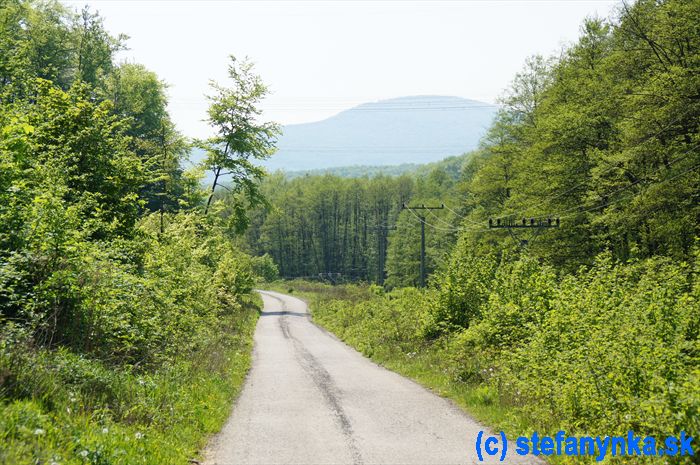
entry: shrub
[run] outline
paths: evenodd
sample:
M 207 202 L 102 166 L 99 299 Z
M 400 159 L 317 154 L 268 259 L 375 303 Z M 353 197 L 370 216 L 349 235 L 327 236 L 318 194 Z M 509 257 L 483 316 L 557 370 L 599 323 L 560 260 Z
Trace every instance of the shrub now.
M 662 435 L 678 433 L 682 430 L 698 433 L 698 411 L 700 400 L 692 386 L 697 380 L 700 358 L 697 350 L 700 309 L 698 302 L 698 285 L 687 264 L 675 264 L 667 259 L 657 258 L 627 265 L 614 264 L 609 255 L 600 257 L 592 268 L 564 278 L 554 294 L 551 309 L 537 327 L 529 343 L 519 348 L 504 362 L 502 378 L 508 385 L 508 394 L 528 405 L 527 409 L 539 422 L 554 423 L 573 429 L 623 433 L 630 429 L 640 432 Z
M 266 253 L 266 254 L 252 258 L 252 265 L 255 275 L 259 277 L 262 281 L 267 283 L 275 281 L 279 278 L 279 271 L 277 265 L 274 261 L 271 256 Z
M 491 286 L 499 261 L 494 257 L 477 257 L 464 253 L 455 253 L 449 267 L 437 277 L 436 281 L 439 292 L 435 301 L 430 307 L 430 321 L 425 327 L 426 337 L 435 337 L 440 334 L 462 328 L 468 328 L 473 320 L 480 318 L 482 314 L 482 308 L 487 302 L 490 294 Z

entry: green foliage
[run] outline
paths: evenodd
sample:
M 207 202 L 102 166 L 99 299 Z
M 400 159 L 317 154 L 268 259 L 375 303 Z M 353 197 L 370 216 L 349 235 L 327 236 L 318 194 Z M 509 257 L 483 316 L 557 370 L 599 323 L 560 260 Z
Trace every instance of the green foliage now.
M 458 246 L 449 267 L 437 280 L 440 292 L 437 299 L 432 307 L 431 316 L 433 324 L 429 326 L 427 336 L 434 335 L 440 332 L 469 327 L 472 320 L 479 319 L 483 313 L 483 309 L 488 303 L 488 297 L 492 287 L 495 273 L 498 263 L 496 257 L 477 257 L 471 254 L 462 252 L 462 249 Z
M 89 96 L 89 88 L 80 84 L 73 86 L 67 93 L 57 89 L 48 81 L 34 80 L 35 87 L 31 105 L 18 103 L 9 106 L 1 117 L 5 123 L 0 141 L 0 153 L 7 170 L 3 177 L 10 190 L 1 194 L 14 208 L 7 208 L 8 214 L 17 207 L 31 205 L 34 192 L 43 196 L 45 187 L 49 186 L 58 198 L 77 209 L 76 213 L 86 225 L 86 232 L 92 236 L 102 238 L 125 234 L 135 225 L 140 204 L 137 191 L 145 180 L 141 161 L 128 149 L 124 123 L 112 114 L 111 102 L 93 103 Z M 23 234 L 15 228 L 9 234 Z
M 256 106 L 269 92 L 260 77 L 253 72 L 253 64 L 248 61 L 239 61 L 233 55 L 227 72 L 233 87 L 225 87 L 211 81 L 210 86 L 214 94 L 209 96 L 208 121 L 218 135 L 203 141 L 198 141 L 197 145 L 206 151 L 205 168 L 214 171 L 214 180 L 209 198 L 205 208 L 205 214 L 208 210 L 217 187 L 221 182 L 221 178 L 226 177 L 230 185 L 229 189 L 236 197 L 229 211 L 239 232 L 244 230 L 249 222 L 241 201 L 245 201 L 252 206 L 264 204 L 264 200 L 259 191 L 259 184 L 265 172 L 258 166 L 254 165 L 252 161 L 267 158 L 274 153 L 274 141 L 279 132 L 278 124 L 270 122 L 260 123 L 256 120 L 262 113 Z
M 4 98 L 12 100 L 25 98 L 32 93 L 32 79 L 37 78 L 48 80 L 65 91 L 79 80 L 97 88 L 113 68 L 113 55 L 123 46 L 124 36 L 112 37 L 105 30 L 102 18 L 86 9 L 79 13 L 72 12 L 56 1 L 34 2 L 22 0 L 10 0 L 0 3 L 0 21 L 3 25 L 0 35 L 0 93 Z
M 120 464 L 184 463 L 196 456 L 202 445 L 203 435 L 218 431 L 230 412 L 230 403 L 239 391 L 249 365 L 253 332 L 258 314 L 249 308 L 235 314 L 224 317 L 217 322 L 222 329 L 215 337 L 203 342 L 199 350 L 165 365 L 152 372 L 129 366 L 107 366 L 98 360 L 65 350 L 48 351 L 27 347 L 21 334 L 12 334 L 5 326 L 0 343 L 0 381 L 4 385 L 2 394 L 5 399 L 0 405 L 0 463 L 27 465 L 38 462 Z M 14 388 L 10 397 L 7 388 L 8 380 L 12 381 Z
M 252 257 L 251 264 L 255 275 L 265 282 L 272 282 L 279 279 L 279 269 L 270 255 L 265 254 L 261 256 Z
M 262 191 L 270 204 L 268 209 L 256 209 L 251 215 L 251 224 L 245 236 L 246 242 L 252 253 L 259 255 L 267 253 L 275 260 L 283 277 L 302 277 L 311 279 L 331 273 L 334 281 L 374 281 L 392 288 L 413 285 L 418 283 L 420 251 L 420 223 L 417 217 L 401 208 L 402 203 L 440 202 L 436 199 L 436 193 L 450 191 L 456 182 L 446 169 L 439 167 L 431 171 L 424 177 L 401 176 L 396 178 L 381 176 L 364 179 L 349 179 L 328 175 L 289 179 L 280 174 L 271 176 L 262 184 Z M 456 239 L 455 231 L 450 226 L 451 211 L 446 210 L 428 215 L 427 221 L 443 227 L 439 232 L 427 227 L 426 242 L 427 271 L 431 272 L 444 266 L 445 258 Z
M 274 266 L 269 259 L 253 259 L 236 247 L 228 219 L 217 214 L 204 217 L 196 212 L 203 199 L 198 178 L 181 167 L 187 144 L 175 129 L 166 111 L 165 85 L 152 73 L 137 64 L 113 65 L 112 57 L 122 41 L 106 34 L 100 18 L 86 9 L 77 16 L 56 3 L 13 0 L 0 4 L 0 19 L 7 27 L 0 31 L 0 344 L 0 462 L 16 464 L 55 463 L 145 464 L 180 463 L 195 457 L 205 437 L 221 427 L 248 368 L 256 315 L 251 297 L 257 269 L 273 277 Z
M 697 434 L 700 429 L 697 415 L 700 399 L 695 388 L 700 361 L 697 352 L 699 316 L 697 270 L 693 274 L 687 264 L 675 264 L 665 259 L 653 259 L 624 266 L 615 266 L 609 256 L 602 256 L 592 269 L 567 277 L 553 290 L 550 310 L 544 314 L 531 339 L 503 363 L 503 372 L 496 375 L 504 396 L 517 404 L 527 399 L 528 413 L 545 424 L 548 417 L 553 424 L 584 430 L 598 429 L 617 434 L 632 429 L 660 436 L 683 430 Z
M 126 134 L 130 137 L 130 147 L 141 160 L 149 182 L 141 189 L 140 196 L 144 199 L 145 207 L 151 211 L 177 211 L 184 208 L 191 208 L 198 204 L 199 198 L 190 193 L 198 187 L 198 180 L 188 178 L 181 166 L 181 162 L 187 153 L 188 145 L 183 137 L 176 130 L 167 113 L 166 86 L 156 75 L 141 65 L 125 63 L 114 69 L 106 81 L 104 96 L 114 102 L 114 112 L 127 122 Z
M 341 298 L 325 298 L 321 305 L 316 305 L 313 313 L 314 319 L 368 356 L 395 346 L 411 351 L 421 340 L 421 329 L 425 323 L 431 292 L 410 288 L 396 290 L 381 296 L 370 293 L 363 299 L 354 302 Z

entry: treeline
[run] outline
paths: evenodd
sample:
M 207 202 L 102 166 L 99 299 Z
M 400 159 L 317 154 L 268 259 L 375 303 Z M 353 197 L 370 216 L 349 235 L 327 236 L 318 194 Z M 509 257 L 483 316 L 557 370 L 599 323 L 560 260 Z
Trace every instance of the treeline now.
M 436 168 L 426 176 L 405 175 L 397 177 L 378 176 L 370 178 L 349 179 L 330 175 L 300 177 L 291 180 L 280 174 L 269 177 L 263 183 L 262 189 L 270 207 L 252 212 L 250 227 L 246 233 L 246 242 L 255 254 L 267 254 L 277 263 L 281 277 L 300 277 L 325 279 L 335 282 L 360 281 L 386 282 L 391 286 L 417 284 L 419 271 L 420 224 L 414 215 L 401 208 L 403 204 L 420 201 L 439 202 L 443 194 L 455 187 L 455 177 L 450 176 L 441 168 Z M 434 270 L 442 257 L 447 254 L 456 238 L 453 229 L 445 218 L 439 220 L 445 222 L 448 233 L 431 231 L 427 233 L 428 271 Z M 438 215 L 449 218 L 450 213 L 446 210 Z
M 249 257 L 232 244 L 235 233 L 245 221 L 244 206 L 255 202 L 255 172 L 247 158 L 237 166 L 230 153 L 209 154 L 208 167 L 237 171 L 231 194 L 250 199 L 244 204 L 229 197 L 213 204 L 209 215 L 204 215 L 205 199 L 198 177 L 181 169 L 188 145 L 166 113 L 166 84 L 140 64 L 115 64 L 114 53 L 124 46 L 124 38 L 109 36 L 100 17 L 86 9 L 77 14 L 54 2 L 7 0 L 0 5 L 0 211 L 0 463 L 178 463 L 194 457 L 206 434 L 218 430 L 245 372 L 255 318 L 250 297 L 256 270 L 266 263 Z M 209 121 L 217 127 L 216 113 L 230 103 L 226 98 L 250 96 L 235 78 L 253 80 L 250 68 L 232 63 L 233 88 L 216 87 Z M 235 133 L 237 139 L 256 140 L 255 127 Z M 240 143 L 235 149 L 253 158 L 266 154 L 248 152 Z

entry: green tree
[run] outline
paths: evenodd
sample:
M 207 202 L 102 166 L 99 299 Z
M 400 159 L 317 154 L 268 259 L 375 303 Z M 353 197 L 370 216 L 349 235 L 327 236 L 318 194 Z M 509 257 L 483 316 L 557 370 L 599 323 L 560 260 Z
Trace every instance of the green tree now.
M 227 188 L 234 194 L 241 194 L 250 205 L 257 205 L 263 202 L 258 185 L 264 174 L 264 170 L 254 164 L 255 160 L 265 159 L 274 153 L 274 144 L 279 131 L 278 125 L 271 122 L 258 122 L 261 112 L 257 106 L 268 92 L 260 77 L 253 72 L 253 64 L 247 60 L 241 61 L 232 56 L 228 72 L 233 87 L 226 87 L 211 81 L 210 86 L 214 93 L 207 97 L 210 102 L 208 113 L 208 121 L 216 132 L 215 136 L 203 141 L 199 141 L 198 145 L 206 151 L 205 168 L 213 171 L 214 175 L 211 191 L 205 207 L 205 215 L 209 210 L 217 187 L 222 185 L 222 178 L 226 178 L 228 184 Z M 247 224 L 246 205 L 238 200 L 233 207 L 232 213 L 236 220 L 237 227 L 241 229 Z
M 145 200 L 145 207 L 150 211 L 159 211 L 161 216 L 167 211 L 175 211 L 183 207 L 193 207 L 195 199 L 188 198 L 186 192 L 193 190 L 192 180 L 185 175 L 182 165 L 189 147 L 185 139 L 175 128 L 167 112 L 166 86 L 155 74 L 139 64 L 123 64 L 113 70 L 105 84 L 105 97 L 114 102 L 114 112 L 129 123 L 126 134 L 131 137 L 131 148 L 142 160 L 148 180 L 141 193 L 141 197 Z

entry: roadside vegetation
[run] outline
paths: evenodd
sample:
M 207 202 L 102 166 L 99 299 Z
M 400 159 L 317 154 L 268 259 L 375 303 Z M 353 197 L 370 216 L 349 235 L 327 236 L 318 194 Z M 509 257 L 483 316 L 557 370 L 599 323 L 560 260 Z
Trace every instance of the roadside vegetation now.
M 379 286 L 346 285 L 336 286 L 298 281 L 283 282 L 276 288 L 308 300 L 315 321 L 373 360 L 413 379 L 458 403 L 478 419 L 509 434 L 553 433 L 560 430 L 577 435 L 626 435 L 628 431 L 662 438 L 685 431 L 695 438 L 700 431 L 700 359 L 697 348 L 700 325 L 700 288 L 698 262 L 677 264 L 667 259 L 651 259 L 616 265 L 609 254 L 599 256 L 594 265 L 563 276 L 527 256 L 514 261 L 486 259 L 458 263 L 438 279 L 440 287 L 429 289 L 402 288 L 385 293 Z M 657 459 L 658 463 L 694 463 L 692 457 Z
M 260 121 L 258 104 L 268 91 L 248 61 L 230 60 L 230 85 L 212 84 L 208 117 L 215 137 L 191 142 L 178 133 L 167 112 L 167 86 L 142 64 L 114 62 L 126 39 L 108 35 L 99 16 L 86 9 L 77 14 L 52 1 L 7 0 L 0 5 L 0 262 L 0 464 L 121 464 L 182 463 L 196 456 L 206 437 L 222 425 L 247 370 L 258 301 L 251 293 L 257 280 L 300 277 L 378 283 L 374 285 L 321 286 L 292 281 L 280 289 L 311 297 L 315 320 L 367 355 L 450 396 L 488 424 L 517 432 L 566 430 L 571 434 L 615 434 L 700 435 L 700 288 L 698 283 L 700 222 L 700 2 L 680 0 L 622 2 L 615 19 L 586 19 L 579 39 L 554 58 L 532 57 L 504 94 L 497 117 L 478 151 L 395 177 L 267 176 L 256 162 L 273 154 L 278 126 Z M 543 231 L 488 229 L 488 220 L 533 224 L 559 217 L 561 227 Z M 428 287 L 419 290 L 420 223 L 425 224 Z M 200 169 L 182 169 L 192 144 L 206 153 Z M 445 205 L 421 216 L 403 205 Z M 200 183 L 204 168 L 214 173 L 214 184 L 204 192 Z M 692 463 L 689 458 L 667 458 L 655 462 Z
M 109 36 L 100 17 L 86 9 L 77 14 L 54 2 L 11 0 L 0 5 L 0 201 L 0 464 L 175 464 L 196 458 L 208 435 L 222 427 L 248 368 L 259 299 L 251 294 L 258 275 L 276 273 L 269 259 L 249 257 L 236 243 L 236 233 L 246 225 L 245 209 L 256 202 L 257 172 L 247 157 L 239 164 L 231 153 L 211 147 L 206 168 L 235 170 L 237 182 L 227 181 L 231 196 L 217 196 L 204 214 L 206 195 L 200 187 L 200 173 L 182 170 L 189 145 L 174 127 L 166 111 L 166 85 L 140 64 L 115 64 L 113 54 L 124 46 L 124 38 Z M 241 83 L 255 81 L 257 94 L 265 92 L 249 65 L 231 61 L 232 88 L 216 86 L 210 114 L 213 127 L 224 124 L 217 111 L 234 118 L 254 109 L 255 99 Z M 248 153 L 242 143 L 258 141 L 253 127 L 233 135 L 222 131 L 212 145 L 228 138 L 239 155 Z M 234 98 L 246 103 L 245 110 L 230 107 Z M 268 147 L 250 155 L 252 159 L 267 156 Z

